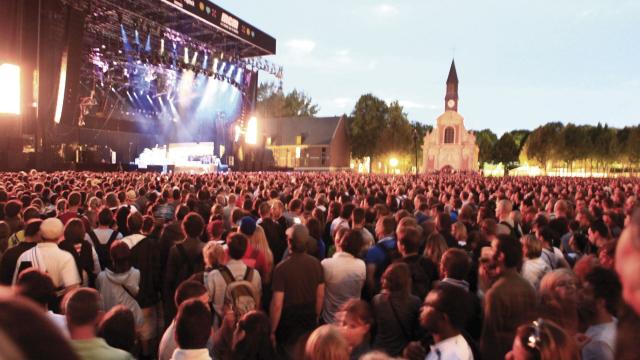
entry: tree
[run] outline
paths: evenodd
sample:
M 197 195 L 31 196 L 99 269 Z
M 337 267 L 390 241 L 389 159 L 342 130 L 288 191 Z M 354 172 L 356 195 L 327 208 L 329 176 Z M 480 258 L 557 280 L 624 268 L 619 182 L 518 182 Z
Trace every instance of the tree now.
M 494 146 L 498 139 L 495 133 L 494 133 L 489 129 L 484 129 L 477 132 L 476 135 L 476 144 L 478 145 L 479 151 L 478 159 L 480 163 L 480 168 L 482 168 L 485 163 L 493 162 L 494 158 L 493 152 Z
M 365 94 L 360 97 L 356 104 L 352 114 L 352 120 L 350 123 L 350 139 L 352 155 L 356 158 L 370 157 L 369 168 L 371 173 L 374 156 L 378 156 L 380 148 L 378 143 L 385 128 L 387 123 L 388 108 L 385 102 L 371 94 Z
M 493 152 L 495 161 L 503 164 L 504 166 L 505 176 L 509 170 L 515 167 L 515 165 L 518 161 L 519 150 L 517 145 L 513 137 L 510 133 L 506 132 L 500 138 L 495 144 Z
M 317 104 L 312 104 L 312 99 L 303 92 L 294 90 L 285 96 L 284 107 L 285 116 L 315 116 L 318 112 L 319 108 Z
M 544 170 L 546 171 L 548 161 L 553 160 L 558 158 L 558 151 L 561 147 L 562 142 L 561 133 L 563 126 L 560 122 L 551 122 L 537 128 L 527 137 L 527 157 L 534 159 L 540 162 Z
M 263 83 L 258 86 L 256 110 L 259 115 L 264 118 L 281 117 L 315 116 L 319 110 L 318 105 L 312 103 L 312 99 L 303 92 L 296 89 L 285 95 L 281 88 L 272 82 L 267 83 Z
M 388 106 L 387 115 L 387 119 L 382 136 L 383 141 L 378 142 L 380 147 L 378 152 L 381 154 L 392 152 L 403 153 L 410 152 L 413 148 L 412 134 L 413 130 L 406 113 L 403 112 L 403 108 L 398 101 L 394 101 Z
M 519 130 L 513 130 L 509 132 L 513 138 L 518 148 L 518 152 L 522 151 L 522 147 L 523 148 L 527 138 L 530 135 L 531 131 L 525 129 L 521 129 Z

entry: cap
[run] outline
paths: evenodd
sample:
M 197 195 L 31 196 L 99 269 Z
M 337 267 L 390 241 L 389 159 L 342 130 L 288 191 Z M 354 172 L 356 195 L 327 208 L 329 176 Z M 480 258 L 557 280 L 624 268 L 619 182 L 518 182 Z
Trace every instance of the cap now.
M 256 222 L 253 218 L 249 216 L 244 216 L 240 221 L 240 231 L 244 234 L 248 236 L 252 236 L 256 229 Z
M 40 226 L 40 231 L 43 239 L 50 240 L 56 240 L 62 236 L 64 232 L 64 225 L 59 219 L 55 218 L 49 218 L 44 220 Z

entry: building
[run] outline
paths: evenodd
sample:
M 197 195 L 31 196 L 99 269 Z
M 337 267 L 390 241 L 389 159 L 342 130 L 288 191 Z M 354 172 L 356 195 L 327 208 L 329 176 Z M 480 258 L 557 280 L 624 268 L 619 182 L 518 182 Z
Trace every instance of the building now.
M 423 149 L 423 172 L 460 170 L 465 171 L 478 171 L 478 155 L 479 149 L 476 143 L 475 135 L 464 128 L 464 119 L 458 112 L 458 79 L 454 61 L 452 61 L 446 84 L 445 109 L 444 113 L 437 118 L 437 123 L 433 130 L 425 135 Z
M 284 167 L 299 170 L 334 170 L 349 169 L 350 161 L 350 151 L 348 139 L 347 121 L 345 117 L 289 117 L 265 119 L 262 125 L 261 133 L 263 134 L 266 148 L 272 151 L 276 167 Z

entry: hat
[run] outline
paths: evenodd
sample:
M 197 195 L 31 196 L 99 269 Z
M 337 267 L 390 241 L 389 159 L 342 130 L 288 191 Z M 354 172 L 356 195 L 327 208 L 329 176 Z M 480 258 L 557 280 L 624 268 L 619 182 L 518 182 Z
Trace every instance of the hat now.
M 127 200 L 131 201 L 135 201 L 137 199 L 137 195 L 135 191 L 131 190 L 129 190 L 126 194 L 126 196 Z
M 59 219 L 55 218 L 49 218 L 44 220 L 40 226 L 40 231 L 43 239 L 50 240 L 56 240 L 62 236 L 64 232 L 64 225 Z
M 244 216 L 240 221 L 240 231 L 244 234 L 248 236 L 252 236 L 256 229 L 256 222 L 253 218 L 249 216 Z

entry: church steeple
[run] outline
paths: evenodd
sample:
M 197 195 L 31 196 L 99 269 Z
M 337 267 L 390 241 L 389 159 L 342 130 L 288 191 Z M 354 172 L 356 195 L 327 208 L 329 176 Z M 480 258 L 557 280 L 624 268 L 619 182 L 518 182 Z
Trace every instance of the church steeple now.
M 445 111 L 458 111 L 458 79 L 454 59 L 452 61 L 450 69 L 446 84 L 447 85 L 446 89 L 445 104 Z

